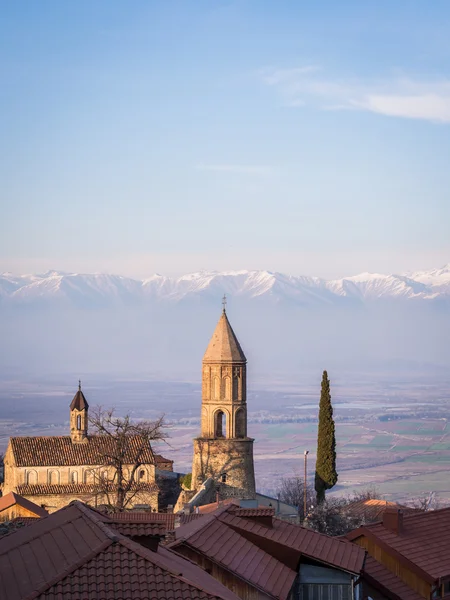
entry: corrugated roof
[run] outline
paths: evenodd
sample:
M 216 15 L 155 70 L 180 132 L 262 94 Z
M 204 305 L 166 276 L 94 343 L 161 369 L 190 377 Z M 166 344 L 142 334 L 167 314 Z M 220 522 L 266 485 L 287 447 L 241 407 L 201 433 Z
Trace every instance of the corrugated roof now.
M 87 443 L 73 443 L 70 436 L 11 437 L 10 442 L 17 467 L 48 466 L 63 466 L 102 465 L 105 461 L 105 455 L 115 451 L 115 441 L 106 436 L 95 435 L 89 437 Z M 142 447 L 142 438 L 138 436 L 127 436 L 128 445 L 125 460 L 125 464 L 133 464 L 138 453 Z M 151 447 L 149 446 L 139 455 L 141 464 L 154 464 L 155 460 Z
M 51 515 L 0 539 L 0 597 L 10 600 L 59 600 L 64 597 L 73 600 L 85 600 L 91 598 L 113 600 L 148 600 L 152 598 L 165 598 L 169 600 L 237 600 L 237 596 L 192 563 L 163 548 L 153 552 L 130 540 L 102 522 L 100 515 L 77 501 Z
M 363 577 L 368 583 L 383 593 L 392 600 L 424 600 L 421 596 L 395 575 L 371 556 L 367 556 L 364 566 Z
M 81 495 L 99 493 L 99 487 L 94 484 L 86 484 L 80 483 L 78 484 L 23 484 L 16 487 L 19 493 L 26 496 L 41 495 L 68 494 Z M 131 491 L 138 489 L 143 492 L 157 492 L 159 489 L 156 483 L 137 483 L 132 486 Z M 110 483 L 109 488 L 113 492 L 114 485 Z
M 225 310 L 223 310 L 212 337 L 209 343 L 203 358 L 204 363 L 235 362 L 244 364 L 248 361 L 230 324 Z
M 418 568 L 430 583 L 441 577 L 450 576 L 450 538 L 447 534 L 450 530 L 450 507 L 441 510 L 403 515 L 403 530 L 398 534 L 388 529 L 381 523 L 366 525 L 347 535 L 349 539 L 354 540 L 361 536 L 371 537 L 387 550 L 393 553 L 411 569 Z
M 45 517 L 48 513 L 45 509 L 32 502 L 13 492 L 10 492 L 4 496 L 0 497 L 0 512 L 1 512 L 15 505 L 17 505 L 33 513 L 39 517 Z
M 334 567 L 356 574 L 360 573 L 364 563 L 365 550 L 354 544 L 349 544 L 344 540 L 318 533 L 309 529 L 276 518 L 272 520 L 273 526 L 269 528 L 255 520 L 247 519 L 236 516 L 231 510 L 222 513 L 218 518 L 228 525 L 240 531 L 243 535 L 247 533 L 258 537 L 262 540 L 266 540 L 297 551 L 300 554 L 327 564 Z M 265 543 L 266 548 L 270 546 Z

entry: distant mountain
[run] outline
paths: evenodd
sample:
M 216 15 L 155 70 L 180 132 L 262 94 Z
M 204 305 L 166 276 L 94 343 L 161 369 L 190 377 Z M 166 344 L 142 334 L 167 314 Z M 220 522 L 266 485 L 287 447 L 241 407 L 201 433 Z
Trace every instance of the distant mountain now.
M 0 300 L 9 305 L 43 303 L 58 301 L 86 307 L 121 304 L 146 304 L 153 302 L 178 302 L 190 299 L 217 299 L 225 293 L 229 296 L 252 300 L 256 299 L 269 301 L 274 304 L 282 302 L 297 305 L 337 305 L 354 302 L 363 303 L 383 300 L 421 300 L 425 301 L 450 300 L 450 264 L 438 269 L 390 275 L 365 273 L 336 280 L 327 280 L 316 277 L 295 276 L 265 271 L 199 272 L 176 278 L 155 275 L 143 281 L 116 275 L 100 274 L 80 274 L 52 271 L 42 274 L 16 276 L 6 272 L 0 275 Z

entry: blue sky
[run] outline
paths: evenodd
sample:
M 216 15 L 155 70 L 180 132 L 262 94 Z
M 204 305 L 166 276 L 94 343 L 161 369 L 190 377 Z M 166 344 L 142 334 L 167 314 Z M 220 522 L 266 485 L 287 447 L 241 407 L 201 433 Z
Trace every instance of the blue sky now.
M 105 271 L 140 277 L 156 272 L 173 275 L 203 269 L 265 269 L 335 278 L 362 271 L 391 272 L 437 267 L 450 261 L 450 5 L 447 0 L 347 1 L 204 0 L 29 2 L 3 4 L 0 19 L 0 175 L 2 218 L 0 242 L 0 271 L 36 272 L 54 268 L 80 272 Z

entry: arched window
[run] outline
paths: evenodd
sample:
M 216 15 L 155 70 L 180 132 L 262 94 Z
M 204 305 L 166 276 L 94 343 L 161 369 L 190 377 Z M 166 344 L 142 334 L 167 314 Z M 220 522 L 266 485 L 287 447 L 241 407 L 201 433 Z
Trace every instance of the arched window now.
M 73 484 L 77 484 L 78 482 L 78 473 L 75 471 L 74 470 L 71 474 L 71 483 Z
M 81 415 L 77 415 L 77 420 L 76 418 L 77 426 L 77 430 L 81 430 Z
M 238 372 L 237 374 L 235 370 L 235 373 L 233 377 L 233 399 L 235 400 L 240 399 L 239 396 L 239 377 Z
M 227 475 L 226 473 L 222 473 L 221 477 L 221 481 L 222 483 L 226 483 L 227 479 Z
M 88 484 L 89 483 L 93 483 L 94 478 L 92 470 L 88 469 L 90 470 L 86 470 L 84 474 L 84 483 Z
M 226 419 L 225 415 L 223 411 L 217 411 L 215 414 L 215 437 L 218 438 L 222 437 L 226 437 Z
M 214 399 L 218 400 L 219 398 L 220 400 L 220 381 L 218 377 L 214 377 L 213 384 L 214 390 L 213 388 L 214 394 Z
M 246 432 L 245 413 L 243 409 L 238 409 L 235 414 L 235 436 L 238 438 L 245 438 L 246 436 Z
M 28 485 L 32 485 L 37 484 L 37 475 L 36 471 L 28 471 L 27 474 L 26 482 Z
M 48 475 L 48 483 L 51 485 L 55 485 L 59 484 L 59 472 L 54 470 L 52 471 L 50 471 Z
M 145 476 L 146 473 L 144 469 L 141 469 L 139 472 L 139 480 L 144 480 Z
M 224 380 L 225 395 L 225 399 L 230 400 L 231 398 L 231 381 L 229 377 L 225 377 Z

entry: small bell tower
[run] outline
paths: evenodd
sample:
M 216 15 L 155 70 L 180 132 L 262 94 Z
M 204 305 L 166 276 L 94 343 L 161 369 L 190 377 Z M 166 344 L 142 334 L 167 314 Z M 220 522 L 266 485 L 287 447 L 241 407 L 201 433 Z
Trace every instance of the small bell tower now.
M 88 410 L 89 406 L 81 389 L 81 381 L 79 381 L 78 391 L 76 393 L 70 405 L 70 428 L 71 438 L 73 443 L 79 443 L 88 442 Z
M 252 498 L 255 494 L 255 482 L 253 456 L 253 439 L 247 436 L 246 370 L 247 360 L 227 317 L 226 308 L 226 298 L 224 297 L 223 310 L 203 358 L 202 377 L 201 437 L 194 439 L 194 455 L 192 475 L 192 487 L 197 488 L 209 477 L 215 478 L 218 482 L 225 483 L 230 492 L 232 488 L 241 498 Z

